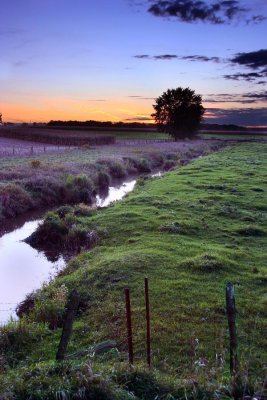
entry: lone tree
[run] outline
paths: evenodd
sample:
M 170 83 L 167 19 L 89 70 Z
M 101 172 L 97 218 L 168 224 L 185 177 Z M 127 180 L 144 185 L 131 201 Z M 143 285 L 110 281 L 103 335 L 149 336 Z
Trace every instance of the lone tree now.
M 156 123 L 159 131 L 165 132 L 174 137 L 175 141 L 179 138 L 191 137 L 196 134 L 205 111 L 204 107 L 202 105 L 202 97 L 195 94 L 195 91 L 185 88 L 179 87 L 175 89 L 169 89 L 156 99 L 156 104 L 153 105 L 155 112 L 150 116 L 154 117 Z

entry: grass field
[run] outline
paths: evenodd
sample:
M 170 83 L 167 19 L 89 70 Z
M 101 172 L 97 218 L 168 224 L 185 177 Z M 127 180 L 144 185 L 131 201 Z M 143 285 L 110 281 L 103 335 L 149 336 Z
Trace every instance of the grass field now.
M 267 205 L 266 191 L 267 175 L 266 146 L 251 143 L 238 145 L 210 155 L 153 180 L 140 180 L 135 190 L 122 201 L 108 208 L 91 212 L 90 216 L 78 217 L 75 223 L 88 230 L 98 229 L 105 233 L 101 241 L 92 251 L 83 253 L 71 261 L 63 274 L 36 295 L 35 308 L 30 318 L 34 323 L 28 323 L 19 328 L 11 324 L 2 331 L 0 338 L 3 350 L 0 380 L 0 392 L 7 394 L 5 399 L 11 399 L 14 392 L 21 399 L 54 399 L 60 391 L 74 400 L 79 388 L 85 388 L 86 398 L 99 399 L 162 399 L 231 398 L 228 363 L 229 359 L 227 325 L 225 313 L 225 285 L 230 281 L 235 284 L 238 313 L 238 328 L 240 367 L 243 382 L 239 397 L 261 387 L 266 367 L 266 331 L 267 303 L 266 292 L 267 272 L 266 263 Z M 69 352 L 79 351 L 107 339 L 115 339 L 119 350 L 101 356 L 78 358 L 58 366 L 54 360 L 61 330 L 50 331 L 36 320 L 52 318 L 54 312 L 61 312 L 68 292 L 75 287 L 82 296 L 83 308 L 76 320 Z M 126 340 L 123 290 L 126 286 L 130 288 L 132 297 L 135 361 L 137 367 L 128 370 L 125 359 Z M 149 373 L 145 368 L 145 333 L 143 287 L 144 277 L 148 277 L 150 284 L 153 366 Z M 100 390 L 98 396 L 93 397 L 94 390 Z

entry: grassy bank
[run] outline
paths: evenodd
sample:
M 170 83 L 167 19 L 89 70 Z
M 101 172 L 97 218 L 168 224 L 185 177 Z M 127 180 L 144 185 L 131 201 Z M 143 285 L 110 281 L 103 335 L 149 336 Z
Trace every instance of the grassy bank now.
M 202 141 L 180 143 L 177 148 L 173 148 L 173 144 L 165 143 L 165 149 L 156 143 L 154 148 L 145 143 L 137 146 L 130 145 L 118 146 L 101 146 L 94 148 L 77 149 L 51 155 L 47 154 L 37 155 L 33 157 L 25 156 L 4 157 L 0 158 L 0 220 L 15 217 L 30 210 L 64 204 L 84 202 L 89 204 L 93 201 L 95 194 L 107 189 L 111 182 L 117 179 L 123 179 L 128 176 L 151 172 L 154 168 L 161 168 L 167 170 L 183 162 L 218 149 L 221 145 L 217 145 L 216 142 L 206 144 Z
M 265 145 L 253 144 L 239 145 L 205 157 L 156 179 L 140 179 L 137 188 L 121 202 L 85 216 L 76 216 L 76 224 L 89 231 L 96 229 L 106 233 L 90 252 L 85 252 L 71 261 L 63 274 L 35 295 L 35 304 L 26 323 L 18 327 L 12 324 L 2 330 L 0 338 L 2 349 L 0 387 L 5 399 L 53 399 L 57 398 L 120 399 L 184 399 L 224 398 L 232 396 L 229 390 L 228 340 L 224 293 L 227 281 L 235 283 L 237 297 L 239 352 L 242 381 L 240 397 L 261 387 L 266 359 L 266 287 L 267 277 L 266 262 L 266 186 L 267 166 Z M 86 349 L 103 340 L 111 339 L 116 341 L 118 349 L 102 355 L 80 356 L 59 366 L 54 361 L 61 329 L 50 330 L 43 323 L 61 315 L 68 292 L 75 287 L 82 296 L 82 306 L 76 321 L 69 349 L 70 353 Z M 126 286 L 131 288 L 136 368 L 131 370 L 126 367 L 126 340 L 123 290 Z M 146 275 L 150 283 L 153 366 L 151 373 L 144 368 L 145 354 L 145 336 L 143 280 Z

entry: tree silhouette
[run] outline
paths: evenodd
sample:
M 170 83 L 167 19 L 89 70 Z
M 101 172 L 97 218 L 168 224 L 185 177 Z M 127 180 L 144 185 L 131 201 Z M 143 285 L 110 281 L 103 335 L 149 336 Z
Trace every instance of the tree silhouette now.
M 202 105 L 202 99 L 200 95 L 196 95 L 194 91 L 187 88 L 179 87 L 175 89 L 169 89 L 156 99 L 156 104 L 153 105 L 155 112 L 151 115 L 155 120 L 159 131 L 165 132 L 174 137 L 175 141 L 179 138 L 191 137 L 196 134 L 205 111 L 204 107 Z

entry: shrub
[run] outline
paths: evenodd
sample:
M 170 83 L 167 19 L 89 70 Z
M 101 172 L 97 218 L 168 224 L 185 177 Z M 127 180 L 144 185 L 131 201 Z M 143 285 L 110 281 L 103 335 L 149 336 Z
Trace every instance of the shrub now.
M 63 182 L 60 182 L 58 179 L 51 177 L 38 176 L 31 179 L 25 183 L 25 187 L 31 194 L 33 198 L 37 204 L 46 205 L 52 205 L 64 201 L 66 194 L 66 188 Z
M 76 251 L 80 251 L 82 247 L 89 248 L 97 243 L 99 239 L 99 234 L 97 230 L 93 230 L 89 231 L 81 226 L 79 224 L 77 217 L 74 212 L 74 209 L 64 215 L 61 207 L 58 212 L 48 212 L 43 222 L 38 227 L 36 231 L 24 241 L 35 248 L 44 250 L 51 249 L 57 250 L 61 253 L 67 250 Z M 61 216 L 57 215 L 60 211 Z
M 243 236 L 263 236 L 265 235 L 265 231 L 257 226 L 249 225 L 250 226 L 245 226 L 238 229 L 237 232 L 239 234 Z
M 163 166 L 164 171 L 169 171 L 170 169 L 175 167 L 176 165 L 175 161 L 173 160 L 166 160 Z
M 66 180 L 66 187 L 67 189 L 66 194 L 66 198 L 67 202 L 72 203 L 77 203 L 82 202 L 87 203 L 91 203 L 92 199 L 92 198 L 95 194 L 95 189 L 93 183 L 89 177 L 88 177 L 84 174 L 79 174 L 81 175 L 72 176 L 74 175 L 69 175 Z
M 125 178 L 123 177 L 127 176 L 126 170 L 122 163 L 118 161 L 113 161 L 110 163 L 109 170 L 112 177 L 120 179 L 121 178 Z
M 41 165 L 41 161 L 39 160 L 31 160 L 30 163 L 32 168 L 36 169 L 40 167 Z
M 45 336 L 49 334 L 47 326 L 38 324 L 34 322 L 30 322 L 23 319 L 19 321 L 9 321 L 6 325 L 0 327 L 0 346 L 1 350 L 5 356 L 8 363 L 12 365 L 17 363 L 20 360 L 25 358 L 29 349 L 37 342 L 41 340 Z
M 193 227 L 183 222 L 174 222 L 169 224 L 163 225 L 160 226 L 160 231 L 162 232 L 166 232 L 174 234 L 188 234 L 192 232 L 193 231 Z
M 41 323 L 47 323 L 49 328 L 53 330 L 60 326 L 61 326 L 65 309 L 65 305 L 67 301 L 68 289 L 64 284 L 59 287 L 52 287 L 52 289 L 40 291 L 36 294 L 34 306 L 30 313 L 30 320 Z
M 144 173 L 148 173 L 151 172 L 151 166 L 148 160 L 143 158 L 144 159 L 138 159 L 137 161 L 137 165 L 136 165 L 138 172 Z
M 111 180 L 110 175 L 107 173 L 103 171 L 99 171 L 96 178 L 96 184 L 100 190 L 104 190 L 108 188 L 110 184 Z
M 32 199 L 30 195 L 25 189 L 18 185 L 14 183 L 10 183 L 6 185 L 0 186 L 0 209 L 3 216 L 8 217 L 14 217 L 32 208 L 33 204 Z
M 89 216 L 93 215 L 94 211 L 92 208 L 83 203 L 81 203 L 79 204 L 74 206 L 74 214 L 77 216 Z
M 186 259 L 181 265 L 184 267 L 191 269 L 194 272 L 206 272 L 210 273 L 215 272 L 219 272 L 226 267 L 224 263 L 218 256 L 206 253 L 201 255 L 194 257 Z

